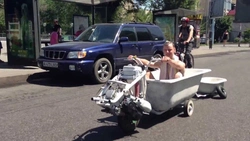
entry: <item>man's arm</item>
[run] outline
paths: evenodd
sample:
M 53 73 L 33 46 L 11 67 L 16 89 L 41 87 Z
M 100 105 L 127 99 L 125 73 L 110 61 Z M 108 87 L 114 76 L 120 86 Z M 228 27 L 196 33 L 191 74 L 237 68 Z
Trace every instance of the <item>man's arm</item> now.
M 179 39 L 180 39 L 182 35 L 182 25 L 179 29 L 179 37 L 178 35 Z
M 62 29 L 63 28 L 59 27 L 59 35 L 62 35 Z
M 184 72 L 185 66 L 184 62 L 183 62 L 179 60 L 173 60 L 166 56 L 164 56 L 162 60 L 162 61 L 166 62 L 172 66 L 173 67 L 181 71 L 182 72 Z
M 190 42 L 191 38 L 192 40 L 194 29 L 195 28 L 191 25 L 189 28 L 189 31 L 190 29 L 188 40 L 187 38 L 186 42 Z
M 179 70 L 184 71 L 185 67 L 185 63 L 181 62 L 183 61 L 178 60 L 174 60 L 170 59 L 168 62 L 171 66 Z
M 148 65 L 150 67 L 155 68 L 159 68 L 160 64 L 160 62 L 152 63 L 151 61 L 150 65 L 148 60 L 136 57 L 136 56 L 131 55 L 127 58 L 130 60 L 133 58 L 137 60 L 140 60 L 144 65 Z
M 181 32 L 180 32 L 178 37 L 181 38 L 182 34 Z

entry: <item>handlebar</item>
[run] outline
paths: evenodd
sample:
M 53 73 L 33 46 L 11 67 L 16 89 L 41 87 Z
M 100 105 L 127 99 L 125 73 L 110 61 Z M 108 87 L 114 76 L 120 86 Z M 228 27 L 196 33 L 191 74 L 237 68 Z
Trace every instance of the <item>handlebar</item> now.
M 150 66 L 148 65 L 152 62 L 157 62 L 162 60 L 162 57 L 160 56 L 156 57 L 156 56 L 152 57 L 151 58 L 151 59 L 147 65 L 144 66 Z M 136 59 L 133 58 L 132 60 L 135 62 L 136 62 L 137 65 L 145 65 L 140 61 L 142 60 Z

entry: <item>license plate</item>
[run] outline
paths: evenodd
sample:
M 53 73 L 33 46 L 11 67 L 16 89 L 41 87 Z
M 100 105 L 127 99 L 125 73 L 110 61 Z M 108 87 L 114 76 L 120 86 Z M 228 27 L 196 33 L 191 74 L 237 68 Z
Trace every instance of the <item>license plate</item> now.
M 58 63 L 56 62 L 43 62 L 43 66 L 46 67 L 54 68 L 58 68 Z

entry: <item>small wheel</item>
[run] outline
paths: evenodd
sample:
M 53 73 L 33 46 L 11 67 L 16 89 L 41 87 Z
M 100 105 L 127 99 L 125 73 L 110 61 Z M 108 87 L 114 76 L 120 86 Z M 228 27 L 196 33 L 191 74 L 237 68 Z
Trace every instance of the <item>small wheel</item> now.
M 186 116 L 190 116 L 188 117 L 192 116 L 192 115 L 194 111 L 194 104 L 192 100 L 187 100 L 185 103 L 184 111 L 184 115 Z
M 216 90 L 218 94 L 221 98 L 226 99 L 227 98 L 227 94 L 223 86 L 218 86 L 217 85 Z
M 112 76 L 113 70 L 112 65 L 108 59 L 104 58 L 101 58 L 97 60 L 94 65 L 94 78 L 96 82 L 100 84 L 102 83 L 106 83 Z
M 122 132 L 129 133 L 127 134 L 134 132 L 135 128 L 136 128 L 140 121 L 141 120 L 134 120 L 130 117 L 126 115 L 124 116 L 118 116 L 117 118 L 118 122 L 118 126 L 124 131 Z

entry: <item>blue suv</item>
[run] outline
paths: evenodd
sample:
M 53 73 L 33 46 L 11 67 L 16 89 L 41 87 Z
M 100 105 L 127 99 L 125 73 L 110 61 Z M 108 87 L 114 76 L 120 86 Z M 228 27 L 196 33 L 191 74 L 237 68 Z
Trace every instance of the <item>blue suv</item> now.
M 158 54 L 162 54 L 162 48 L 165 41 L 165 38 L 160 28 L 156 25 L 149 23 L 102 23 L 93 25 L 88 28 L 73 41 L 71 42 L 61 43 L 53 45 L 47 46 L 41 49 L 40 56 L 37 61 L 39 67 L 45 70 L 49 70 L 51 71 L 55 70 L 62 71 L 81 72 L 83 74 L 91 75 L 97 83 L 104 83 L 108 81 L 118 70 L 129 63 L 126 59 L 129 55 L 136 55 L 143 58 L 149 59 L 153 55 Z

